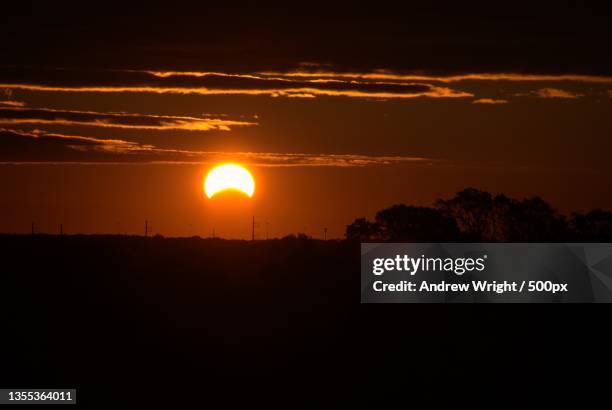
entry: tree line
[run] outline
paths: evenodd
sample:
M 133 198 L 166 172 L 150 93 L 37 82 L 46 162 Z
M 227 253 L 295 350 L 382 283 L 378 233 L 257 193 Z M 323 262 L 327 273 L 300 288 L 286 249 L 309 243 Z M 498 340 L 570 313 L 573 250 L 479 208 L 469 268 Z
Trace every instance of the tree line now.
M 573 213 L 568 216 L 561 214 L 539 196 L 520 200 L 514 199 L 502 194 L 494 195 L 488 192 L 472 188 L 466 188 L 449 199 L 438 199 L 432 207 L 425 207 L 400 204 L 379 211 L 373 221 L 360 217 L 346 227 L 345 235 L 347 239 L 356 241 L 439 242 L 471 241 L 476 242 L 603 242 L 612 241 L 612 212 L 600 209 L 596 209 L 586 213 Z

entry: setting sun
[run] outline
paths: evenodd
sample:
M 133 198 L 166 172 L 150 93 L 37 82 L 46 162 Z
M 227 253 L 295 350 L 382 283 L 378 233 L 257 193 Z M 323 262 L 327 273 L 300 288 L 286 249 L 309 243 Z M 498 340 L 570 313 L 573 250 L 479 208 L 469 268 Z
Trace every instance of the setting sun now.
M 226 190 L 235 190 L 243 193 L 249 197 L 252 197 L 255 189 L 254 179 L 249 171 L 243 167 L 235 164 L 222 164 L 211 170 L 206 177 L 204 184 L 205 193 L 208 198 L 212 198 L 216 193 Z

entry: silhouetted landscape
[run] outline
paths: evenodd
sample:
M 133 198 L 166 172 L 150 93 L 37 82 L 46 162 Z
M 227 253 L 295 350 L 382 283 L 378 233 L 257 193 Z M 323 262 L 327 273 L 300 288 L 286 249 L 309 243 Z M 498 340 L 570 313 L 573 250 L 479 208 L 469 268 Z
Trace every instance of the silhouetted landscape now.
M 423 207 L 400 204 L 392 206 L 378 212 L 373 222 L 363 218 L 358 218 L 346 228 L 346 239 L 367 242 L 385 241 L 446 242 L 462 241 L 483 242 L 605 242 L 612 241 L 612 212 L 600 209 L 596 209 L 584 214 L 575 212 L 568 217 L 557 212 L 553 207 L 540 197 L 526 198 L 522 200 L 512 199 L 503 194 L 493 195 L 488 192 L 472 188 L 466 188 L 449 199 L 438 199 L 434 207 Z
M 294 402 L 298 397 L 301 404 L 352 400 L 379 405 L 394 397 L 395 390 L 409 385 L 421 398 L 443 386 L 447 393 L 430 398 L 430 403 L 474 403 L 502 393 L 510 380 L 529 392 L 566 382 L 561 378 L 541 383 L 537 372 L 523 373 L 527 361 L 548 375 L 571 364 L 579 366 L 591 353 L 586 350 L 581 358 L 557 360 L 571 345 L 573 349 L 590 322 L 576 312 L 567 315 L 553 314 L 547 308 L 476 306 L 412 305 L 360 305 L 359 242 L 352 240 L 315 240 L 302 235 L 263 241 L 242 241 L 217 239 L 87 235 L 39 235 L 0 235 L 3 270 L 1 287 L 5 334 L 2 339 L 3 363 L 0 383 L 4 386 L 77 387 L 82 406 L 105 408 L 116 402 L 165 407 L 201 403 L 238 404 Z M 385 239 L 456 240 L 470 238 L 441 209 L 460 213 L 462 197 L 490 198 L 486 193 L 467 189 L 448 201 L 440 201 L 435 209 L 398 205 L 379 212 L 375 221 Z M 563 220 L 539 199 L 518 202 L 501 197 L 488 202 L 540 210 L 536 220 L 547 224 L 544 214 L 557 221 Z M 454 396 L 475 386 L 488 393 L 475 397 Z M 599 218 L 575 215 L 573 221 Z M 469 208 L 477 211 L 479 202 L 474 199 Z M 355 223 L 346 229 L 352 239 Z M 557 327 L 562 323 L 571 334 Z

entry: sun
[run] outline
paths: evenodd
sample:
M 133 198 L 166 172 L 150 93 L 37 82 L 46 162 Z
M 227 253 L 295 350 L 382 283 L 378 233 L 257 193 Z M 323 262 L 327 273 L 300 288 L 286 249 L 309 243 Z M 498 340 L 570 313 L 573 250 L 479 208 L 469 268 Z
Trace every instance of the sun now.
M 228 163 L 217 166 L 208 173 L 205 179 L 204 186 L 204 190 L 207 197 L 211 198 L 219 192 L 230 189 L 238 191 L 243 193 L 249 197 L 253 196 L 255 188 L 254 180 L 250 172 L 245 168 L 240 165 Z

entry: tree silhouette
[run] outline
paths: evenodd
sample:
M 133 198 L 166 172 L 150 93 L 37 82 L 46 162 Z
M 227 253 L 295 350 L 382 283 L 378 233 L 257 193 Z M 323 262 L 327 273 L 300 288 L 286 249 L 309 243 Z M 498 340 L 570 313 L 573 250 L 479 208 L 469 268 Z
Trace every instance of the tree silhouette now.
M 455 220 L 459 228 L 468 239 L 479 240 L 486 240 L 490 239 L 494 236 L 492 223 L 493 202 L 492 195 L 485 191 L 478 190 L 474 188 L 467 188 L 455 194 L 455 197 L 447 200 L 439 199 L 436 203 L 436 207 L 445 215 Z
M 542 241 L 555 241 L 567 239 L 568 234 L 566 220 L 545 201 L 541 197 L 526 198 L 521 201 L 513 199 L 501 194 L 494 197 L 488 192 L 470 188 L 459 192 L 452 198 L 448 200 L 438 200 L 435 205 L 445 214 L 455 219 L 466 239 L 480 241 L 503 241 L 507 242 Z
M 378 224 L 370 222 L 365 218 L 358 218 L 351 224 L 346 227 L 346 233 L 345 235 L 347 239 L 352 240 L 363 242 L 373 241 L 380 240 L 380 230 Z
M 409 206 L 401 204 L 382 210 L 377 213 L 375 222 L 371 222 L 363 218 L 356 219 L 351 225 L 347 226 L 346 233 L 347 239 L 363 241 L 371 240 L 390 241 L 433 241 L 456 240 L 460 235 L 457 225 L 453 219 L 445 216 L 439 211 L 433 208 Z
M 539 197 L 533 197 L 522 201 L 510 200 L 510 204 L 502 215 L 502 225 L 501 223 L 502 234 L 498 239 L 503 241 L 514 242 L 522 242 L 531 241 L 535 242 L 548 241 L 552 242 L 566 240 L 568 236 L 567 228 L 567 224 L 564 217 L 558 214 L 549 204 Z
M 392 241 L 443 241 L 456 239 L 459 235 L 459 231 L 455 222 L 452 218 L 447 217 L 437 210 L 426 207 L 419 207 L 403 205 L 396 205 L 378 212 L 376 216 L 376 223 L 380 226 L 381 235 L 385 240 Z
M 520 200 L 510 198 L 503 194 L 493 195 L 488 192 L 472 188 L 466 188 L 451 198 L 437 200 L 434 207 L 419 207 L 401 204 L 379 211 L 376 215 L 375 223 L 363 218 L 357 219 L 346 228 L 346 239 L 358 241 L 417 241 L 442 242 L 446 241 L 549 242 L 569 241 L 586 242 L 603 242 L 612 240 L 612 212 L 598 209 L 585 214 L 574 213 L 569 221 L 539 196 Z
M 596 209 L 585 214 L 573 213 L 569 223 L 570 228 L 573 233 L 577 241 L 602 242 L 611 240 L 612 236 L 612 212 L 600 209 Z

